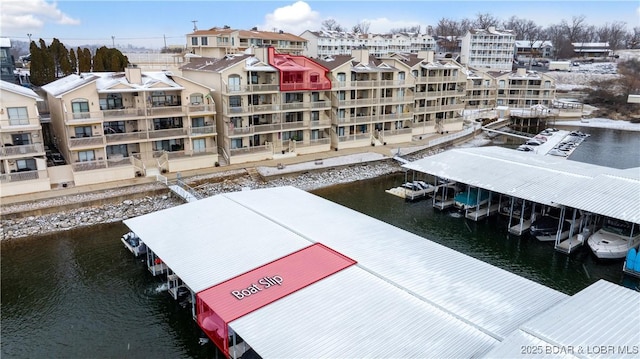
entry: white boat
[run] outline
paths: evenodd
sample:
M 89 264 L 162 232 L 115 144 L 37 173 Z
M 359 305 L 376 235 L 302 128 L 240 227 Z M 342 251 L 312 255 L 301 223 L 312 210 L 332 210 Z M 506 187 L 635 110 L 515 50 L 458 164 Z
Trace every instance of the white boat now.
M 454 198 L 454 206 L 459 209 L 463 210 L 472 208 L 486 204 L 489 200 L 489 192 L 485 190 L 480 190 L 479 192 L 477 188 L 472 188 L 467 191 L 456 194 Z
M 132 232 L 128 232 L 121 237 L 121 240 L 125 247 L 136 257 L 146 253 L 147 249 L 146 245 L 142 241 L 136 234 Z
M 640 247 L 640 225 L 635 224 L 615 219 L 608 218 L 601 229 L 595 232 L 588 240 L 589 247 L 596 256 L 601 259 L 620 259 L 625 257 L 630 249 Z

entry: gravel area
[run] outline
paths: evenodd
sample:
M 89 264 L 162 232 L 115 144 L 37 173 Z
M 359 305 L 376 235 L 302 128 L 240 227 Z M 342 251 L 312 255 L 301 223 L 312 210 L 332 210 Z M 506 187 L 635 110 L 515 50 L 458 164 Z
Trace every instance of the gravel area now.
M 166 187 L 160 183 L 154 183 L 97 192 L 86 193 L 54 198 L 28 203 L 20 203 L 2 206 L 3 213 L 25 212 L 77 203 L 80 204 L 100 200 L 108 203 L 110 198 L 118 198 L 129 195 L 137 194 L 142 198 L 131 199 L 95 206 L 84 206 L 80 208 L 48 214 L 14 219 L 4 219 L 0 221 L 0 240 L 9 240 L 43 235 L 78 227 L 104 223 L 117 222 L 133 217 L 183 204 L 183 199 L 169 193 L 163 195 L 143 196 L 141 194 L 153 192 Z M 386 158 L 381 160 L 362 163 L 343 163 L 341 167 L 328 168 L 324 170 L 304 171 L 298 174 L 291 174 L 281 177 L 273 177 L 268 180 L 256 178 L 243 169 L 187 178 L 183 178 L 184 182 L 191 187 L 203 197 L 213 196 L 218 194 L 249 189 L 284 186 L 292 186 L 308 191 L 329 186 L 377 177 L 395 172 L 402 171 L 400 164 L 392 159 Z M 410 161 L 439 152 L 441 150 L 428 150 L 404 156 Z

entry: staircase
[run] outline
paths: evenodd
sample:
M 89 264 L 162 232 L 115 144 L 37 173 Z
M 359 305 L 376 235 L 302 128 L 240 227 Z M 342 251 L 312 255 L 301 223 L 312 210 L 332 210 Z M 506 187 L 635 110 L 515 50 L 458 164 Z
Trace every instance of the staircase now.
M 258 182 L 264 182 L 264 180 L 255 167 L 250 167 L 245 169 L 246 170 L 248 175 L 250 176 L 253 181 Z

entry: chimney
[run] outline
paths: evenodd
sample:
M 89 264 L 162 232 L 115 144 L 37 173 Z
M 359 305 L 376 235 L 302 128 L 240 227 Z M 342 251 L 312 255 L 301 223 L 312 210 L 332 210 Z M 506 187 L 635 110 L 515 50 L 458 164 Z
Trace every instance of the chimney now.
M 516 73 L 517 75 L 524 76 L 528 73 L 527 72 L 526 68 L 517 68 Z
M 136 66 L 138 65 L 131 64 L 125 68 L 125 76 L 127 80 L 129 83 L 141 85 L 142 83 L 142 74 L 141 69 Z
M 365 63 L 365 64 L 369 62 L 369 50 L 366 48 L 360 48 L 358 49 L 353 49 L 351 50 L 351 54 L 354 59 L 357 63 Z
M 425 60 L 428 62 L 433 62 L 434 60 L 434 51 L 430 50 L 426 51 L 418 51 L 417 57 L 421 60 Z

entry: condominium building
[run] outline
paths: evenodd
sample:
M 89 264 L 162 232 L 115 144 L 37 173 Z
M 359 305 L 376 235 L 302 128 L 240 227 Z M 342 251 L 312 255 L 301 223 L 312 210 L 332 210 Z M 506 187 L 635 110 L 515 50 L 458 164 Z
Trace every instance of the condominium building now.
M 553 44 L 549 41 L 542 41 L 516 40 L 515 43 L 515 55 L 518 60 L 522 61 L 522 60 L 538 58 L 549 58 L 553 56 Z
M 513 64 L 515 40 L 515 36 L 511 30 L 496 30 L 494 26 L 487 29 L 473 29 L 468 31 L 462 40 L 460 58 L 462 64 L 481 70 L 492 71 L 511 71 Z
M 593 58 L 596 57 L 608 57 L 612 52 L 612 51 L 608 42 L 599 42 L 595 43 L 589 42 L 577 42 L 572 44 L 575 55 L 581 57 Z
M 187 35 L 187 51 L 193 54 L 205 57 L 217 58 L 221 58 L 228 54 L 235 54 L 243 52 L 249 48 L 262 47 L 274 47 L 279 53 L 297 55 L 301 55 L 306 46 L 306 40 L 301 37 L 281 31 L 276 32 L 264 31 L 259 31 L 255 28 L 248 30 L 242 30 L 232 29 L 226 26 L 222 28 L 215 27 L 208 30 L 197 30 Z
M 466 68 L 467 81 L 466 85 L 465 108 L 466 110 L 479 109 L 493 109 L 496 105 L 496 96 L 497 94 L 496 79 L 487 72 L 473 70 L 472 68 Z
M 44 101 L 33 90 L 5 81 L 0 81 L 0 196 L 6 196 L 17 195 L 31 192 L 44 191 L 51 188 L 48 174 L 43 137 L 37 105 L 37 101 Z
M 69 75 L 42 87 L 47 96 L 51 117 L 51 123 L 57 146 L 70 166 L 70 180 L 76 185 L 81 185 L 126 179 L 163 172 L 176 172 L 214 166 L 218 162 L 215 108 L 211 94 L 213 89 L 196 82 L 165 72 L 142 72 L 139 68 L 131 67 L 122 72 L 88 73 Z
M 542 105 L 551 107 L 556 92 L 554 79 L 544 73 L 533 71 L 528 71 L 523 68 L 508 72 L 489 72 L 488 74 L 494 77 L 497 85 L 496 106 L 507 106 L 511 108 L 529 108 L 535 105 Z
M 191 62 L 182 67 L 183 76 L 200 81 L 216 89 L 214 96 L 219 117 L 218 132 L 220 137 L 221 159 L 223 163 L 241 163 L 301 154 L 328 151 L 330 147 L 330 124 L 331 103 L 328 99 L 332 84 L 327 76 L 327 69 L 308 57 L 276 53 L 275 48 L 254 48 L 254 54 L 227 55 L 221 58 L 192 58 Z
M 412 33 L 378 34 L 361 34 L 350 32 L 326 31 L 311 31 L 307 30 L 299 36 L 307 40 L 307 46 L 303 54 L 309 57 L 316 58 L 321 58 L 326 56 L 343 55 L 350 55 L 352 50 L 361 49 L 367 49 L 371 55 L 378 57 L 394 53 L 417 53 L 421 51 L 434 50 L 436 45 L 433 37 L 426 34 Z

